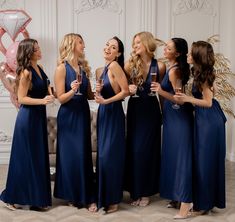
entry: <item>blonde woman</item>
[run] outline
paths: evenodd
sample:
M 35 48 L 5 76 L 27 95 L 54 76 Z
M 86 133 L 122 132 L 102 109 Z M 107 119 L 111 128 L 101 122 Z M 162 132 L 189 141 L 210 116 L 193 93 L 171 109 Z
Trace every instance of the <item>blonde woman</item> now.
M 70 205 L 79 206 L 87 206 L 89 211 L 94 212 L 97 210 L 95 202 L 93 172 L 91 149 L 90 120 L 90 113 L 88 101 L 88 98 L 92 98 L 91 88 L 89 79 L 90 69 L 84 55 L 84 49 L 85 47 L 83 39 L 80 35 L 71 33 L 64 36 L 60 46 L 60 56 L 57 68 L 55 74 L 55 85 L 58 99 L 61 104 L 57 117 L 58 132 L 57 137 L 57 147 L 56 174 L 54 196 L 68 201 Z
M 162 118 L 160 108 L 160 104 L 155 94 L 151 93 L 150 89 L 151 83 L 151 74 L 154 73 L 153 77 L 155 80 L 160 82 L 165 72 L 165 65 L 155 59 L 154 54 L 156 47 L 156 42 L 152 34 L 148 32 L 140 32 L 134 36 L 132 44 L 133 51 L 129 60 L 125 65 L 125 69 L 130 83 L 129 88 L 131 96 L 128 102 L 127 115 L 127 148 L 125 185 L 125 189 L 130 192 L 130 195 L 133 201 L 131 204 L 135 206 L 144 206 L 148 205 L 150 201 L 149 197 L 159 192 L 160 155 L 161 145 L 161 124 Z

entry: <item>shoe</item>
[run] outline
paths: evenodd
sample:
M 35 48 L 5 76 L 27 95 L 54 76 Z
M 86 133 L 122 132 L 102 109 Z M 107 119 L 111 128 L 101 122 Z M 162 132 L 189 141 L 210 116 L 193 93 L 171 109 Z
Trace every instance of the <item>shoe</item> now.
M 140 200 L 141 199 L 138 199 L 132 202 L 131 203 L 132 206 L 139 206 Z
M 118 204 L 115 204 L 111 205 L 104 209 L 106 214 L 108 214 L 116 212 L 118 209 Z
M 204 215 L 208 214 L 211 212 L 209 211 L 204 210 L 200 210 L 198 211 L 192 211 L 191 214 L 193 217 Z
M 93 204 L 88 205 L 88 211 L 90 212 L 94 212 L 92 213 L 97 212 L 98 209 L 96 203 L 91 203 Z
M 184 216 L 177 214 L 172 218 L 174 219 L 186 219 L 192 216 L 191 215 L 191 214 L 188 213 L 186 216 Z
M 13 211 L 17 210 L 16 206 L 14 204 L 10 204 L 6 203 L 5 206 L 7 208 L 12 211 Z
M 33 211 L 45 212 L 46 211 L 50 209 L 47 207 L 42 207 L 34 206 L 30 206 L 30 208 L 29 209 Z
M 182 202 L 181 205 L 179 212 L 179 213 L 174 216 L 173 219 L 185 219 L 191 216 L 192 215 L 190 211 L 193 207 L 193 203 L 186 203 Z
M 169 202 L 166 207 L 169 208 L 181 209 L 180 208 L 181 203 L 177 201 L 173 201 L 173 200 Z
M 150 198 L 148 197 L 142 197 L 139 203 L 139 206 L 144 207 L 150 204 Z

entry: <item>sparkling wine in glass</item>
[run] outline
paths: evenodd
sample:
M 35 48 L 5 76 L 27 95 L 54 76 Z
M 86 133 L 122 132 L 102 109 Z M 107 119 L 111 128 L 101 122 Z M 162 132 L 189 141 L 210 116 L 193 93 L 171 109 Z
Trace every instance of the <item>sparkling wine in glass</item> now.
M 82 82 L 82 74 L 80 72 L 76 71 L 76 79 L 79 84 L 83 83 Z M 80 86 L 79 86 L 75 94 L 76 95 L 82 95 L 82 93 L 80 91 Z
M 155 71 L 153 71 L 150 73 L 151 79 L 151 83 L 156 82 L 157 78 L 157 75 Z M 147 95 L 152 96 L 156 96 L 155 92 L 152 91 Z
M 99 76 L 96 80 L 96 84 L 97 83 L 102 87 L 104 84 L 104 79 L 100 77 Z M 96 90 L 96 94 L 99 96 L 101 96 L 101 92 Z
M 181 79 L 177 79 L 176 81 L 175 88 L 174 87 L 175 94 L 183 92 L 182 91 L 182 80 Z M 172 108 L 175 109 L 179 109 L 180 107 L 180 105 L 175 103 L 175 104 L 172 105 Z
M 134 68 L 131 75 L 131 81 L 138 89 L 138 84 L 137 73 L 136 69 Z M 140 96 L 137 95 L 137 89 L 134 95 L 131 96 L 135 98 Z

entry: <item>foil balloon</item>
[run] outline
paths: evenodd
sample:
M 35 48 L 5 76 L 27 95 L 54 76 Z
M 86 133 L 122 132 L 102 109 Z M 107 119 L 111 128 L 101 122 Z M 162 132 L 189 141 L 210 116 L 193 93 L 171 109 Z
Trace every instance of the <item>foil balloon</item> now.
M 13 41 L 15 41 L 16 38 L 21 31 L 23 29 L 24 29 L 31 20 L 31 19 L 27 13 L 22 10 L 0 10 L 0 27 L 1 27 L 6 31 Z
M 0 78 L 5 88 L 9 91 L 11 101 L 18 109 L 19 105 L 17 100 L 16 89 L 16 69 L 17 65 L 16 60 L 16 55 L 19 43 L 19 42 L 15 40 L 20 33 L 22 34 L 24 38 L 29 38 L 29 34 L 26 28 L 27 25 L 31 20 L 30 16 L 22 10 L 0 10 L 0 50 L 3 54 L 5 56 L 6 62 L 0 62 Z M 13 42 L 9 46 L 7 49 L 2 42 L 2 37 L 6 32 Z

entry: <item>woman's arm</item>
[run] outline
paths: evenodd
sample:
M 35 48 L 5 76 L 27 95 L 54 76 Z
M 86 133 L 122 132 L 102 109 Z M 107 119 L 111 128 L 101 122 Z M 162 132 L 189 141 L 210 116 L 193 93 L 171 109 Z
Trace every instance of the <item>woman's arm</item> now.
M 174 96 L 176 99 L 185 102 L 189 102 L 193 104 L 194 105 L 204 107 L 208 107 L 208 108 L 212 106 L 213 92 L 207 84 L 203 84 L 202 89 L 202 99 L 198 99 L 191 96 L 188 96 L 182 93 L 180 93 Z
M 65 93 L 65 83 L 66 71 L 65 66 L 64 64 L 60 64 L 56 69 L 54 79 L 57 96 L 57 98 L 61 104 L 68 102 L 74 95 L 76 91 L 78 88 L 78 84 L 75 79 L 71 84 L 71 90 Z
M 115 61 L 111 63 L 109 67 L 109 71 L 108 71 L 112 77 L 114 81 L 115 82 L 116 82 L 120 90 L 117 94 L 110 98 L 106 99 L 103 98 L 99 96 L 94 98 L 97 100 L 95 101 L 102 104 L 106 104 L 121 100 L 125 98 L 125 97 L 129 95 L 129 92 L 127 80 L 124 72 L 120 66 L 116 61 Z
M 40 99 L 34 98 L 29 97 L 28 95 L 28 91 L 30 87 L 31 81 L 31 73 L 27 70 L 25 69 L 20 75 L 19 85 L 18 90 L 18 101 L 20 104 L 27 105 L 45 105 L 53 102 L 54 100 L 54 96 L 49 95 L 44 97 L 45 98 Z

